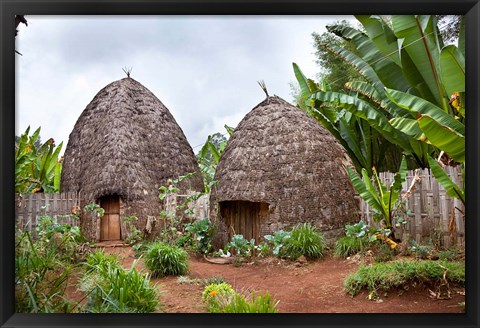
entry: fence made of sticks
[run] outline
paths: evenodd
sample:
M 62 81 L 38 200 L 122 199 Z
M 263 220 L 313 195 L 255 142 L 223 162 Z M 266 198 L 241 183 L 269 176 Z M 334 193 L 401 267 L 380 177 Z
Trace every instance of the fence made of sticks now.
M 402 241 L 407 241 L 414 240 L 418 243 L 425 244 L 430 243 L 447 248 L 454 245 L 465 246 L 465 212 L 464 205 L 457 199 L 447 195 L 445 190 L 432 175 L 429 169 L 419 169 L 414 171 L 408 171 L 406 181 L 403 186 L 401 196 L 405 202 L 404 208 L 398 211 L 397 215 L 402 216 L 406 219 L 406 223 L 396 230 L 397 234 Z M 374 212 L 371 207 L 357 196 L 360 204 L 360 214 L 363 221 L 373 226 L 378 226 L 374 219 Z M 445 171 L 456 184 L 462 186 L 462 175 L 459 167 L 446 167 Z M 393 180 L 394 174 L 388 172 L 379 174 L 380 180 L 384 182 L 386 186 L 390 186 Z
M 70 192 L 68 193 L 45 193 L 23 194 L 16 194 L 16 222 L 19 229 L 32 232 L 33 237 L 37 235 L 36 227 L 38 226 L 39 220 L 42 216 L 47 215 L 54 218 L 60 224 L 69 224 L 73 226 L 79 225 L 78 218 L 73 213 L 78 212 L 80 204 L 81 196 L 78 192 Z

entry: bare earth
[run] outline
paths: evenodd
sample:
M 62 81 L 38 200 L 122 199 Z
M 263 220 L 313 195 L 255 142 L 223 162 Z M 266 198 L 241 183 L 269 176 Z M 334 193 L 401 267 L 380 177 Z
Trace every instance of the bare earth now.
M 355 271 L 358 265 L 349 261 L 330 257 L 322 260 L 309 262 L 301 265 L 273 258 L 262 259 L 252 263 L 243 263 L 241 267 L 236 267 L 232 264 L 215 264 L 209 263 L 200 257 L 191 256 L 189 264 L 189 277 L 203 279 L 217 276 L 221 276 L 238 291 L 248 295 L 253 291 L 257 292 L 268 291 L 275 299 L 280 301 L 277 307 L 279 312 L 286 313 L 463 313 L 458 303 L 465 301 L 464 288 L 452 288 L 452 298 L 447 300 L 439 300 L 431 297 L 426 287 L 409 288 L 408 291 L 391 291 L 387 294 L 380 294 L 378 300 L 369 300 L 367 291 L 352 298 L 343 291 L 343 281 L 346 276 Z M 152 279 L 161 292 L 161 312 L 172 313 L 195 313 L 206 312 L 201 297 L 203 286 L 194 284 L 179 284 L 176 276 Z M 130 247 L 106 247 L 105 252 L 119 255 L 125 268 L 129 268 L 134 260 L 133 252 Z M 147 272 L 141 260 L 137 263 L 137 269 Z

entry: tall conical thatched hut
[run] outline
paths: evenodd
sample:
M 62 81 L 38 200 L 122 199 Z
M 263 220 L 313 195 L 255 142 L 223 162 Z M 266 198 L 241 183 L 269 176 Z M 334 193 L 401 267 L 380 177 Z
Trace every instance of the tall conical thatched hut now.
M 197 172 L 192 179 L 182 182 L 179 186 L 182 191 L 192 190 L 203 191 L 203 181 L 193 151 L 184 134 L 169 111 L 155 95 L 141 84 L 129 77 L 110 83 L 96 95 L 79 117 L 70 135 L 64 158 L 61 181 L 61 192 L 80 192 L 85 198 L 82 202 L 82 206 L 94 202 L 105 209 L 105 216 L 98 221 L 86 216 L 81 218 L 82 231 L 92 240 L 109 240 L 124 239 L 128 232 L 128 225 L 121 222 L 122 217 L 134 215 L 138 217 L 137 228 L 143 230 L 153 224 L 152 234 L 157 233 L 164 225 L 159 220 L 162 205 L 159 199 L 159 187 L 167 184 L 168 179 L 174 179 L 191 172 Z
M 228 142 L 217 166 L 215 177 L 218 183 L 211 196 L 211 215 L 220 229 L 219 244 L 234 234 L 241 234 L 248 239 L 254 238 L 258 242 L 265 235 L 283 229 L 287 229 L 299 223 L 308 222 L 320 228 L 329 239 L 339 235 L 346 224 L 354 221 L 358 203 L 354 199 L 354 190 L 344 168 L 350 161 L 342 147 L 330 133 L 314 119 L 309 117 L 301 110 L 276 96 L 269 97 L 254 108 L 239 124 Z

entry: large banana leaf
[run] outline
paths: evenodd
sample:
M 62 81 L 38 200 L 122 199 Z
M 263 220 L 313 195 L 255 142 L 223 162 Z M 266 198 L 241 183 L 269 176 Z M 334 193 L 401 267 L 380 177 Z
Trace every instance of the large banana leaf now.
M 359 93 L 363 95 L 376 104 L 383 110 L 391 115 L 395 116 L 408 117 L 412 116 L 410 112 L 396 105 L 387 97 L 386 97 L 384 92 L 381 93 L 376 90 L 370 83 L 362 81 L 353 81 L 351 82 L 347 82 L 345 86 L 348 89 Z
M 425 134 L 429 142 L 439 149 L 444 151 L 457 162 L 465 162 L 465 137 L 447 126 L 441 124 L 428 115 L 421 115 L 418 119 L 419 126 Z
M 331 26 L 327 26 L 327 30 L 354 44 L 361 58 L 371 66 L 385 86 L 400 90 L 407 90 L 409 86 L 405 79 L 403 77 L 401 67 L 394 62 L 389 56 L 386 56 L 378 49 L 376 45 L 367 35 L 360 31 L 351 27 L 343 25 L 335 25 Z
M 398 39 L 403 39 L 402 60 L 402 66 L 404 63 L 403 57 L 408 54 L 410 61 L 408 61 L 410 67 L 404 67 L 404 72 L 409 70 L 420 75 L 416 80 L 420 79 L 424 81 L 434 98 L 435 99 L 426 98 L 433 102 L 442 109 L 448 112 L 448 99 L 439 74 L 438 69 L 439 55 L 441 44 L 438 37 L 438 31 L 436 28 L 436 21 L 433 15 L 425 16 L 403 15 L 393 15 L 392 20 L 393 30 Z M 412 70 L 412 66 L 416 67 L 416 71 Z
M 452 129 L 461 135 L 465 135 L 465 126 L 450 115 L 437 106 L 419 97 L 402 92 L 396 90 L 386 89 L 386 94 L 394 103 L 403 108 L 415 113 L 417 116 L 421 114 L 430 116 L 440 124 L 448 127 Z
M 373 68 L 365 61 L 360 57 L 356 55 L 350 51 L 344 48 L 332 45 L 333 46 L 324 46 L 325 49 L 343 60 L 351 65 L 367 80 L 373 85 L 378 92 L 382 92 L 385 87 L 377 74 Z
M 399 117 L 395 117 L 389 121 L 392 126 L 397 129 L 401 131 L 407 135 L 419 140 L 425 139 L 425 136 L 423 132 L 420 128 L 417 120 L 408 118 Z
M 381 134 L 386 139 L 392 143 L 398 145 L 410 153 L 412 151 L 410 146 L 406 139 L 406 136 L 399 131 L 392 127 L 385 116 L 374 108 L 366 101 L 340 93 L 334 92 L 317 92 L 311 96 L 319 100 L 344 108 L 353 114 L 369 122 L 369 124 Z
M 465 194 L 464 190 L 454 183 L 443 169 L 437 162 L 434 158 L 428 157 L 428 161 L 432 172 L 436 179 L 442 186 L 445 190 L 447 195 L 459 199 L 465 205 Z
M 465 92 L 465 59 L 462 53 L 455 45 L 450 45 L 443 48 L 440 54 L 440 69 L 443 83 L 448 94 L 451 95 L 456 92 Z
M 352 183 L 355 189 L 359 194 L 362 199 L 373 208 L 379 212 L 383 214 L 383 208 L 378 198 L 377 194 L 372 185 L 368 176 L 365 169 L 362 169 L 362 176 L 364 176 L 364 181 L 349 167 L 347 165 L 347 172 Z
M 399 66 L 401 66 L 401 63 L 397 46 L 397 39 L 393 32 L 387 24 L 379 17 L 372 16 L 368 15 L 355 15 L 355 18 L 362 24 L 366 31 L 370 39 L 374 42 L 378 49 L 382 52 L 384 56 L 387 56 L 394 62 Z

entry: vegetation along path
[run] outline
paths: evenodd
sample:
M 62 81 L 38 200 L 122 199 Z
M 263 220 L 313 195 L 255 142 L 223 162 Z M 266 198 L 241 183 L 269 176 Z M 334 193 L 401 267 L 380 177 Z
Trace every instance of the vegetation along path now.
M 231 264 L 215 264 L 207 262 L 203 258 L 191 256 L 189 262 L 189 274 L 190 282 L 179 283 L 179 278 L 174 276 L 152 279 L 162 292 L 161 299 L 162 311 L 170 313 L 191 313 L 206 312 L 201 296 L 204 286 L 200 284 L 195 284 L 195 279 L 205 279 L 213 277 L 222 277 L 238 291 L 248 295 L 252 291 L 268 291 L 275 299 L 280 301 L 278 305 L 279 312 L 288 313 L 461 313 L 462 309 L 458 304 L 465 301 L 464 288 L 452 288 L 451 299 L 437 299 L 431 295 L 427 286 L 405 286 L 400 290 L 394 290 L 384 294 L 380 292 L 376 299 L 370 300 L 368 292 L 363 292 L 354 297 L 350 296 L 343 291 L 343 280 L 357 269 L 359 264 L 353 261 L 328 257 L 322 260 L 303 263 L 283 261 L 272 257 L 258 260 L 238 266 Z M 104 251 L 116 254 L 120 257 L 124 267 L 129 268 L 135 259 L 131 247 L 108 247 Z M 138 269 L 146 272 L 141 259 L 137 265 Z

